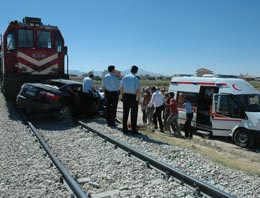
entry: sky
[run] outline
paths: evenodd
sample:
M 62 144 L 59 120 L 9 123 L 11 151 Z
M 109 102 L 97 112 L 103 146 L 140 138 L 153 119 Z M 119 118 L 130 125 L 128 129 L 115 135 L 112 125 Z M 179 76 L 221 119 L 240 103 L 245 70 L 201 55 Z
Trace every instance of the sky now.
M 168 75 L 179 74 L 195 74 L 197 69 L 204 68 L 211 70 L 216 74 L 247 74 L 260 77 L 260 0 L 76 0 L 72 1 L 54 0 L 13 0 L 11 1 L 1 1 L 0 8 L 0 34 L 3 34 L 9 23 L 14 20 L 22 21 L 23 17 L 28 16 L 41 18 L 43 23 L 58 26 L 64 37 L 65 43 L 68 47 L 69 59 L 69 68 L 87 72 L 91 70 L 98 71 L 106 70 L 108 65 L 115 65 L 117 69 L 122 71 L 128 69 L 133 65 L 150 72 Z

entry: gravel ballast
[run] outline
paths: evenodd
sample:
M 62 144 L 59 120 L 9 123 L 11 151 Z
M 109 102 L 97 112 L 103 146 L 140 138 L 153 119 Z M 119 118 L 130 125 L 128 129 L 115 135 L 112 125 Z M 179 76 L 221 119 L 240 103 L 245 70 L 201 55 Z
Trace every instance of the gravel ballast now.
M 84 190 L 92 195 L 92 197 L 145 197 L 184 197 L 192 195 L 193 191 L 170 179 L 168 180 L 164 179 L 162 174 L 156 170 L 147 168 L 145 163 L 133 157 L 129 157 L 125 152 L 119 149 L 115 149 L 113 145 L 103 142 L 105 141 L 93 133 L 85 132 L 81 128 L 69 127 L 68 123 L 63 124 L 63 129 L 67 125 L 67 130 L 48 131 L 39 126 L 37 127 L 41 128 L 40 132 L 44 138 L 49 140 L 48 143 L 49 144 L 65 166 L 71 171 L 73 176 L 76 177 L 81 184 Z
M 182 186 L 172 178 L 166 179 L 162 177 L 162 174 L 155 170 L 146 168 L 145 164 L 133 157 L 129 157 L 126 153 L 105 142 L 95 134 L 85 131 L 71 121 L 58 122 L 43 120 L 39 121 L 33 120 L 40 133 L 47 141 L 53 151 L 65 166 L 78 181 L 85 191 L 91 194 L 93 198 L 104 197 L 194 197 L 193 192 L 185 186 Z M 50 166 L 50 159 L 44 156 L 45 151 L 39 148 L 39 143 L 35 142 L 35 138 L 23 124 L 18 115 L 11 106 L 7 106 L 0 92 L 0 133 L 1 137 L 0 142 L 0 147 L 1 151 L 0 156 L 1 163 L 0 168 L 0 197 L 71 197 L 64 185 L 59 182 L 60 174 L 56 168 Z M 238 197 L 260 197 L 260 177 L 249 175 L 241 171 L 233 170 L 213 162 L 206 157 L 200 154 L 178 146 L 167 144 L 153 140 L 144 135 L 138 136 L 126 136 L 120 131 L 121 127 L 114 129 L 108 128 L 102 118 L 89 121 L 88 125 L 93 128 L 126 143 L 152 157 L 179 169 L 184 172 L 227 192 Z
M 66 131 L 64 125 L 62 125 L 62 132 L 56 129 L 56 131 L 50 130 L 46 130 L 46 126 L 42 128 L 42 133 L 52 146 L 59 155 L 61 159 L 69 168 L 76 175 L 80 178 L 85 178 L 89 181 L 97 182 L 100 186 L 98 188 L 94 187 L 87 182 L 84 186 L 85 190 L 93 194 L 97 194 L 103 191 L 114 192 L 113 197 L 121 196 L 125 190 L 131 190 L 129 196 L 151 197 L 188 197 L 193 195 L 185 189 L 180 190 L 180 193 L 172 191 L 172 185 L 175 186 L 175 190 L 183 187 L 177 188 L 178 184 L 171 184 L 171 182 L 161 181 L 160 176 L 149 178 L 144 170 L 136 167 L 144 168 L 143 162 L 138 165 L 132 165 L 137 162 L 129 162 L 129 157 L 126 162 L 121 162 L 121 157 L 114 154 L 119 151 L 113 151 L 113 146 L 104 142 L 99 138 L 93 139 L 96 135 L 89 133 L 89 135 L 84 134 L 81 128 L 69 127 Z M 165 163 L 177 168 L 186 173 L 205 182 L 209 183 L 222 190 L 238 197 L 260 197 L 260 177 L 249 175 L 241 171 L 233 170 L 213 162 L 200 154 L 178 146 L 170 145 L 150 139 L 146 136 L 124 136 L 120 130 L 122 126 L 119 126 L 119 130 L 106 127 L 105 122 L 99 119 L 95 120 L 89 121 L 88 125 L 93 128 L 122 141 L 137 149 L 142 150 L 148 155 Z M 148 187 L 155 181 L 160 181 L 154 186 L 155 192 Z M 141 181 L 143 187 L 133 184 L 133 178 L 135 182 Z M 127 175 L 122 181 L 120 173 Z M 109 186 L 104 183 L 106 180 L 110 182 Z M 126 174 L 123 170 L 127 169 L 130 173 Z M 134 166 L 136 171 L 128 168 Z M 99 154 L 100 150 L 105 150 Z M 142 171 L 142 175 L 137 175 Z M 145 192 L 141 190 L 147 188 Z M 53 129 L 54 126 L 49 128 Z
M 20 117 L 12 106 L 7 104 L 1 92 L 0 93 L 0 159 L 0 197 L 6 198 L 15 197 L 67 197 L 70 195 L 64 185 L 59 182 L 60 174 L 55 167 L 50 167 L 50 159 L 44 156 L 44 150 L 39 148 L 39 143 L 35 141 L 35 137 L 33 137 L 27 128 L 20 119 Z
M 131 145 L 135 148 L 146 151 L 146 153 L 152 157 L 172 166 L 177 168 L 194 177 L 203 181 L 211 184 L 218 188 L 234 195 L 238 197 L 260 197 L 260 178 L 256 176 L 249 175 L 241 171 L 233 170 L 213 162 L 204 156 L 198 153 L 193 152 L 187 149 L 177 146 L 165 144 L 154 143 L 154 141 L 150 139 L 146 136 L 141 136 L 138 138 L 134 138 L 122 135 L 122 133 L 117 130 L 109 129 L 108 133 L 115 138 L 119 139 Z M 99 124 L 95 122 L 88 124 L 98 130 L 105 131 L 103 125 Z

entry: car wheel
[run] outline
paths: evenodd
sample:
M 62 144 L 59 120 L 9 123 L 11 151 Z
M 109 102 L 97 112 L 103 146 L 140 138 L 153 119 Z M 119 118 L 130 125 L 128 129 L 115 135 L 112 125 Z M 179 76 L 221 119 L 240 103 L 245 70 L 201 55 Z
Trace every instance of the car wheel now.
M 71 115 L 71 111 L 69 106 L 62 106 L 54 115 L 55 119 L 59 120 L 62 121 L 60 120 L 65 120 L 69 119 Z
M 234 139 L 235 144 L 241 147 L 245 148 L 249 148 L 253 145 L 254 141 L 251 134 L 247 131 L 249 130 L 243 129 L 239 129 L 235 132 L 234 136 L 233 141 Z

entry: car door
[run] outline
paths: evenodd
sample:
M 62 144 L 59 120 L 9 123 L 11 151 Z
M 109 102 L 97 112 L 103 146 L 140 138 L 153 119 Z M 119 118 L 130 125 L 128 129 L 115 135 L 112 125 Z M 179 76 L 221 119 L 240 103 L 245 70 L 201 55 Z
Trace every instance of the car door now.
M 212 127 L 213 136 L 229 136 L 230 133 L 233 128 L 237 125 L 239 125 L 242 120 L 243 115 L 242 110 L 238 103 L 236 102 L 231 94 L 215 94 L 213 95 L 212 106 L 212 113 L 211 117 Z

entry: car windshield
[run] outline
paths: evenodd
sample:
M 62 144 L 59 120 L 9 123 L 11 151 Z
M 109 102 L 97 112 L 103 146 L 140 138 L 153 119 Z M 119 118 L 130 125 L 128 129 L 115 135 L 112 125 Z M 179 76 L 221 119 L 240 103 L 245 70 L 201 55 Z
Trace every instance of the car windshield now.
M 249 94 L 245 95 L 235 95 L 234 97 L 243 107 L 245 111 L 254 112 L 260 112 L 260 94 Z

